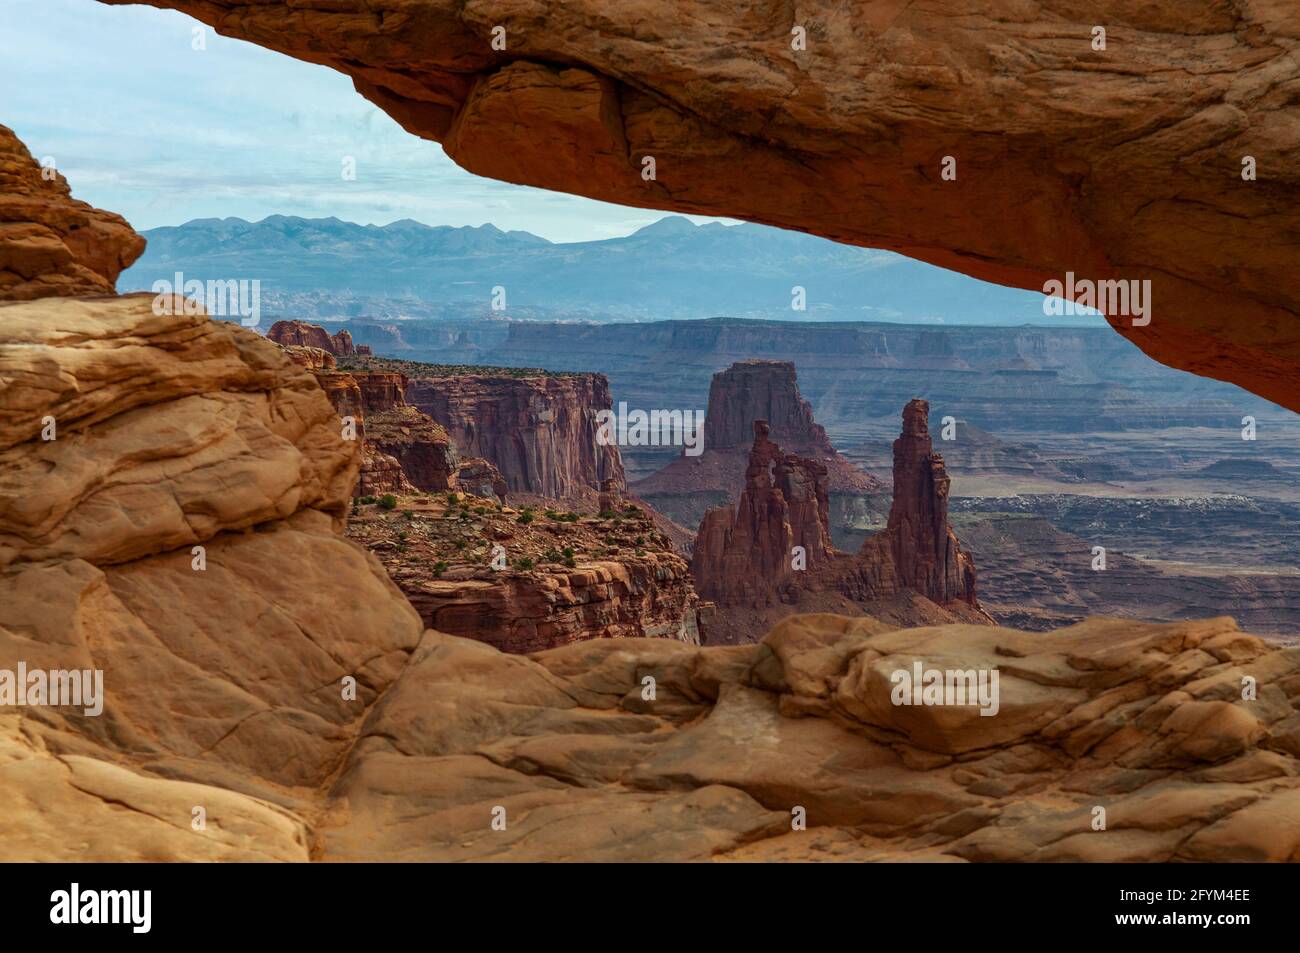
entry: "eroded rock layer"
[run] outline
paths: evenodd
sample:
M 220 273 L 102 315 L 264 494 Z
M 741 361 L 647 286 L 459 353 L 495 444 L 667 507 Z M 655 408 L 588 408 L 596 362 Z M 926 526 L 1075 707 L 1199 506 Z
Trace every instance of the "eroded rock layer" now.
M 651 515 L 638 506 L 622 503 L 593 512 L 521 509 L 499 505 L 489 494 L 471 495 L 463 470 L 458 476 L 459 491 L 433 497 L 399 498 L 395 507 L 358 504 L 349 517 L 348 535 L 374 552 L 429 627 L 451 634 L 477 639 L 510 653 L 534 652 L 592 638 L 669 637 L 695 644 L 701 642 L 700 605 L 686 560 L 674 553 L 671 540 L 657 529 Z
M 825 465 L 785 452 L 769 438 L 769 425 L 764 419 L 752 422 L 753 442 L 743 490 L 734 511 L 730 506 L 709 510 L 700 526 L 693 551 L 692 570 L 701 596 L 727 604 L 770 604 L 780 599 L 780 590 L 797 577 L 799 571 L 822 568 L 833 553 L 828 524 L 828 497 Z
M 826 471 L 828 525 L 833 539 L 839 539 L 844 528 L 863 512 L 884 503 L 870 498 L 881 491 L 881 482 L 836 451 L 823 428 L 814 421 L 811 406 L 801 395 L 792 361 L 740 360 L 712 377 L 704 426 L 703 451 L 689 455 L 685 451 L 654 473 L 630 485 L 639 497 L 683 526 L 698 526 L 708 510 L 732 499 L 736 488 L 744 483 L 753 437 L 753 421 L 767 421 L 772 440 L 787 452 L 817 463 Z M 626 460 L 639 448 L 630 448 Z
M 868 538 L 855 556 L 835 550 L 829 537 L 827 468 L 818 462 L 784 452 L 769 439 L 767 421 L 754 421 L 754 441 L 739 503 L 707 510 L 694 543 L 691 566 L 699 593 L 726 609 L 715 629 L 720 641 L 746 641 L 745 630 L 755 631 L 757 621 L 775 622 L 777 617 L 763 610 L 785 604 L 809 609 L 846 608 L 856 603 L 879 615 L 886 601 L 891 607 L 888 618 L 910 624 L 950 620 L 938 610 L 954 611 L 960 621 L 991 623 L 976 597 L 975 569 L 971 557 L 963 551 L 947 519 L 948 479 L 941 456 L 932 451 L 926 424 L 926 401 L 914 400 L 904 409 L 902 434 L 894 445 L 894 494 L 886 529 Z
M 613 480 L 620 489 L 625 483 L 618 446 L 599 442 L 595 414 L 611 407 L 609 388 L 603 374 L 579 374 L 531 377 L 471 375 L 434 377 L 411 375 L 406 387 L 407 401 L 445 427 L 460 452 L 487 460 L 497 467 L 511 491 L 562 499 L 594 494 L 605 480 Z
M 704 427 L 703 451 L 695 456 L 682 455 L 667 466 L 633 485 L 637 493 L 653 502 L 661 499 L 668 503 L 674 494 L 698 494 L 721 490 L 730 492 L 744 475 L 753 438 L 753 421 L 766 420 L 772 440 L 790 452 L 819 462 L 827 471 L 828 491 L 839 494 L 865 494 L 880 490 L 880 481 L 858 468 L 834 449 L 824 429 L 814 421 L 811 405 L 800 394 L 793 362 L 746 359 L 712 376 Z M 665 510 L 673 515 L 671 504 Z
M 45 297 L 113 294 L 118 275 L 144 252 L 145 242 L 123 218 L 72 198 L 69 184 L 53 165 L 40 165 L 10 129 L 0 124 L 0 300 L 28 300 Z
M 1229 4 L 1214 0 L 1165 0 L 1084 14 L 1054 1 L 853 0 L 844 4 L 719 6 L 698 1 L 612 7 L 604 3 L 468 5 L 450 0 L 390 0 L 376 16 L 372 0 L 287 5 L 237 0 L 149 0 L 193 14 L 221 31 L 349 74 L 359 91 L 415 134 L 440 141 L 449 156 L 476 174 L 637 206 L 743 217 L 903 253 L 996 282 L 1038 290 L 1069 273 L 1088 280 L 1149 281 L 1150 324 L 1108 314 L 1114 327 L 1161 362 L 1236 383 L 1293 409 L 1300 409 L 1300 274 L 1293 255 L 1300 224 L 1293 85 L 1300 35 L 1290 0 Z M 491 46 L 496 26 L 505 27 L 506 49 Z

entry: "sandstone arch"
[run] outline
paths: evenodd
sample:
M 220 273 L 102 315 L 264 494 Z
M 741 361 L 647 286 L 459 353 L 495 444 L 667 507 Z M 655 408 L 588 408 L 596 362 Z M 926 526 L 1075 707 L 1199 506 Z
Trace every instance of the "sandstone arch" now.
M 1296 411 L 1300 406 L 1300 108 L 1300 31 L 1292 0 L 1153 0 L 1140 6 L 1100 0 L 1088 20 L 1060 0 L 851 0 L 841 3 L 721 5 L 696 0 L 611 4 L 604 0 L 302 0 L 291 5 L 235 0 L 148 0 L 193 15 L 220 31 L 349 74 L 360 92 L 417 135 L 440 141 L 452 159 L 476 174 L 642 207 L 736 216 L 896 251 L 997 283 L 1035 289 L 1064 274 L 1151 281 L 1155 318 L 1143 328 L 1114 316 L 1115 328 L 1165 364 L 1236 383 Z M 791 51 L 791 29 L 806 26 L 807 50 Z M 490 49 L 494 25 L 506 26 L 507 50 Z M 642 180 L 640 159 L 655 155 L 657 179 Z M 1254 156 L 1259 179 L 1243 182 L 1241 160 Z M 944 156 L 956 158 L 957 181 L 939 177 Z M 1095 25 L 1107 28 L 1107 49 L 1092 49 Z

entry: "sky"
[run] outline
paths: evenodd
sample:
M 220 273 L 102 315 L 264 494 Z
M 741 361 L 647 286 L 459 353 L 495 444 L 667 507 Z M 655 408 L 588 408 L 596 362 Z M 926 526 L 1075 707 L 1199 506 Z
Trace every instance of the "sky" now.
M 39 160 L 51 156 L 79 199 L 124 215 L 138 231 L 213 216 L 259 220 L 270 214 L 340 218 L 365 224 L 385 224 L 403 218 L 454 226 L 492 223 L 503 229 L 524 229 L 554 241 L 581 241 L 622 236 L 661 218 L 663 214 L 479 178 L 457 167 L 436 143 L 416 138 L 356 93 L 346 75 L 223 36 L 185 15 L 144 6 L 111 7 L 89 0 L 0 0 L 0 122 L 12 127 Z M 342 179 L 343 157 L 355 158 L 356 181 Z M 203 49 L 196 49 L 195 29 L 201 30 Z
M 384 225 L 400 219 L 455 226 L 492 224 L 504 230 L 522 229 L 558 243 L 623 237 L 663 217 L 663 212 L 631 208 L 478 177 L 456 166 L 437 143 L 417 138 L 355 92 L 346 75 L 241 41 L 227 38 L 182 13 L 145 6 L 109 6 L 90 0 L 0 0 L 0 122 L 12 127 L 38 160 L 52 161 L 68 180 L 75 197 L 124 216 L 138 232 L 204 218 L 238 217 L 254 222 L 275 214 L 311 218 L 332 216 L 362 224 Z M 1040 294 L 1000 288 L 1003 304 L 994 308 L 1008 323 L 1043 322 Z M 344 160 L 354 159 L 355 180 L 344 179 Z M 689 216 L 696 223 L 733 220 Z M 949 282 L 954 274 L 932 269 Z

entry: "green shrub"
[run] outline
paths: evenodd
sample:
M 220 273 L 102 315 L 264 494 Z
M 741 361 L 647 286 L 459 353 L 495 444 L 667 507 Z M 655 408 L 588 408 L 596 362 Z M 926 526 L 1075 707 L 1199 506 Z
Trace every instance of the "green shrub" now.
M 396 508 L 398 501 L 396 496 L 392 494 L 386 494 L 379 498 L 378 502 L 381 508 L 390 511 Z
M 533 513 L 526 511 L 520 514 L 517 520 L 518 523 L 526 525 L 531 523 L 534 519 Z

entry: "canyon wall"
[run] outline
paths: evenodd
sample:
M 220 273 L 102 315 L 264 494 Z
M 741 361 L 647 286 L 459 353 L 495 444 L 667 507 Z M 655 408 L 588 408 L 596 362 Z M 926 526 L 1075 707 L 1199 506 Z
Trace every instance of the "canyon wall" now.
M 428 630 L 371 555 L 338 534 L 358 467 L 358 447 L 340 439 L 337 415 L 310 374 L 247 329 L 180 313 L 158 317 L 147 297 L 0 305 L 0 667 L 102 668 L 107 692 L 102 718 L 67 707 L 0 707 L 0 859 L 81 861 L 538 860 L 1156 860 L 1300 860 L 1298 816 L 1300 661 L 1220 619 L 1168 626 L 1095 619 L 1048 636 L 975 625 L 900 629 L 869 619 L 814 614 L 785 620 L 758 645 L 703 648 L 675 639 L 593 639 L 525 657 Z M 892 705 L 890 673 L 924 659 L 950 659 L 961 668 L 1001 671 L 1000 718 L 957 706 L 937 725 L 933 709 Z M 512 818 L 507 833 L 481 837 L 496 804 Z M 1259 677 L 1259 701 L 1241 700 L 1242 673 Z M 1095 804 L 1106 805 L 1113 832 L 1090 829 Z M 792 806 L 806 808 L 809 830 L 790 832 Z M 197 833 L 190 825 L 196 803 L 216 822 Z M 41 439 L 47 416 L 58 422 L 57 439 Z
M 699 645 L 698 605 L 685 560 L 667 553 L 645 557 L 605 561 L 567 572 L 549 573 L 538 578 L 511 576 L 495 578 L 489 570 L 473 581 L 461 578 L 427 581 L 407 591 L 409 601 L 430 628 L 479 640 L 508 653 L 528 654 L 592 639 L 623 638 L 668 638 Z
M 744 446 L 753 440 L 753 421 L 762 420 L 767 422 L 772 439 L 796 452 L 819 451 L 827 456 L 835 454 L 823 428 L 814 421 L 811 405 L 801 397 L 797 383 L 795 365 L 787 361 L 748 360 L 735 363 L 727 370 L 714 375 L 710 385 L 708 407 L 705 425 L 705 446 L 718 449 Z
M 45 297 L 113 294 L 118 275 L 144 252 L 145 242 L 122 217 L 73 199 L 67 182 L 54 166 L 38 163 L 10 128 L 0 125 L 0 301 L 27 300 Z
M 626 485 L 618 446 L 599 444 L 595 412 L 612 407 L 608 384 L 603 374 L 583 374 L 525 377 L 471 375 L 427 377 L 414 374 L 405 387 L 407 401 L 445 427 L 460 452 L 490 461 L 498 468 L 511 491 L 562 499 L 596 491 L 604 480 L 613 480 L 619 489 Z
M 721 7 L 698 0 L 617 8 L 580 2 L 559 7 L 471 5 L 445 0 L 395 6 L 373 16 L 370 0 L 345 0 L 313 8 L 237 0 L 150 0 L 192 14 L 216 30 L 346 73 L 359 91 L 413 133 L 441 142 L 448 156 L 475 174 L 641 207 L 740 217 L 894 251 L 998 283 L 1036 290 L 1071 273 L 1085 279 L 1148 283 L 1149 324 L 1110 313 L 1112 326 L 1162 363 L 1236 383 L 1291 409 L 1300 409 L 1300 277 L 1293 251 L 1300 220 L 1291 84 L 1300 37 L 1290 0 L 1229 4 L 1214 0 L 1163 0 L 1083 14 L 1053 0 L 902 0 L 817 3 L 792 13 L 786 4 Z M 506 29 L 508 49 L 492 48 L 496 26 Z
M 701 607 L 686 560 L 674 553 L 671 540 L 656 528 L 652 515 L 639 507 L 624 504 L 611 489 L 601 493 L 598 511 L 541 511 L 493 505 L 455 493 L 419 498 L 400 498 L 394 510 L 360 504 L 349 516 L 348 535 L 376 554 L 428 626 L 439 631 L 480 640 L 509 653 L 530 653 L 585 640 L 616 638 L 671 638 L 695 644 L 702 640 Z M 464 490 L 467 478 L 458 473 L 458 486 Z
M 347 330 L 331 335 L 319 326 L 299 321 L 278 321 L 272 327 L 266 338 L 280 345 L 290 360 L 312 371 L 340 417 L 352 420 L 352 429 L 342 429 L 346 439 L 356 439 L 361 445 L 361 465 L 353 496 L 359 497 L 466 489 L 488 499 L 504 499 L 508 484 L 490 461 L 472 457 L 462 459 L 446 428 L 405 400 L 409 381 L 402 372 L 387 370 L 338 370 L 337 358 L 357 355 Z

